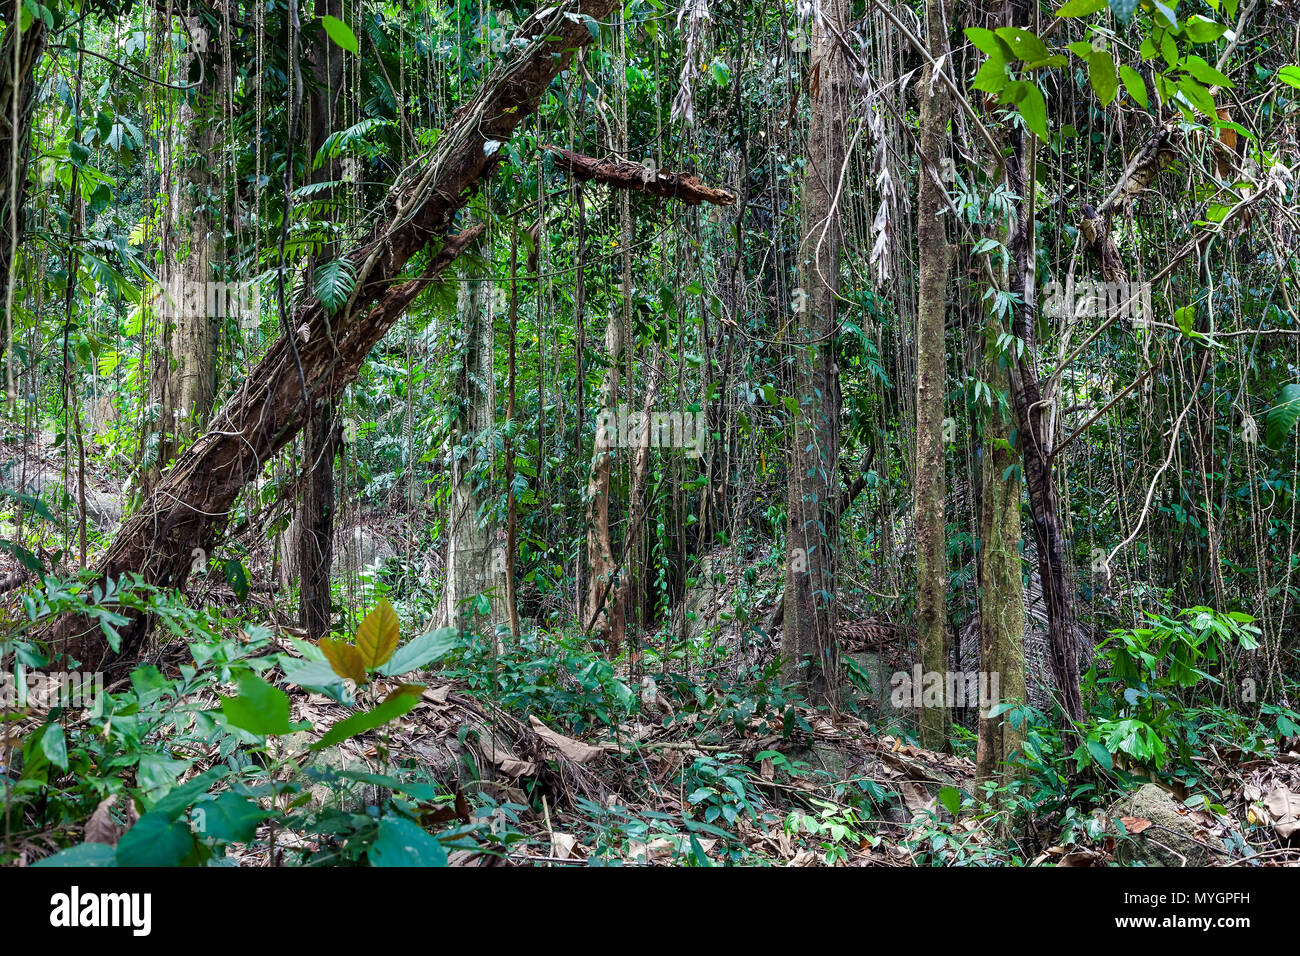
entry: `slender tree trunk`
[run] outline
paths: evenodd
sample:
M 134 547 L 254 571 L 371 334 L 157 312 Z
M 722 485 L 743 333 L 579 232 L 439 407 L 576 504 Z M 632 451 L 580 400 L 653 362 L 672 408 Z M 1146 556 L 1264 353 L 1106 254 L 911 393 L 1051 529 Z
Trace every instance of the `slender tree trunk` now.
M 997 677 L 997 700 L 1022 703 L 1026 700 L 1024 649 L 1025 618 L 1021 554 L 1021 487 L 1016 465 L 1019 460 L 1011 444 L 1011 428 L 1001 409 L 994 407 L 985 426 L 980 472 L 978 591 L 980 623 L 981 668 L 990 683 Z M 1006 762 L 1023 741 L 1023 732 L 1014 728 L 1006 715 L 990 717 L 988 702 L 980 701 L 976 770 L 978 782 L 1009 779 Z M 1003 358 L 994 354 L 986 362 L 985 382 L 996 395 L 1009 391 L 1009 374 Z
M 341 433 L 335 399 L 328 395 L 320 399 L 315 416 L 308 422 L 303 435 L 303 464 L 308 474 L 296 519 L 301 625 L 314 640 L 329 634 L 331 619 L 331 587 L 336 499 L 334 468 Z M 344 72 L 343 50 L 324 37 L 309 53 L 313 86 L 308 97 L 307 136 L 310 162 L 334 127 Z M 340 163 L 330 158 L 311 174 L 311 181 L 336 182 L 340 176 Z M 342 0 L 315 0 L 316 15 L 342 18 Z M 307 262 L 310 277 L 319 263 L 331 259 L 338 253 L 333 242 Z M 330 187 L 319 197 L 324 200 L 332 199 L 337 189 Z
M 497 539 L 495 522 L 483 516 L 485 502 L 472 473 L 480 457 L 483 437 L 495 426 L 496 393 L 494 367 L 494 329 L 487 301 L 490 286 L 480 276 L 467 276 L 460 286 L 458 306 L 464 345 L 454 388 L 456 415 L 451 437 L 450 468 L 452 486 L 448 522 L 447 574 L 444 595 L 444 616 L 449 624 L 462 628 L 472 627 L 495 639 L 495 627 L 508 617 L 505 605 L 505 549 Z M 487 595 L 486 605 L 480 605 L 477 599 Z
M 21 239 L 36 82 L 36 70 L 47 46 L 47 31 L 43 20 L 35 17 L 26 31 L 18 31 L 19 2 L 11 2 L 9 14 L 9 22 L 0 45 L 0 180 L 3 184 L 0 200 L 0 359 L 7 355 L 13 332 L 12 313 L 16 290 L 13 282 L 17 250 Z M 12 397 L 13 387 L 12 374 L 7 372 L 4 377 L 7 390 Z
M 821 5 L 821 17 L 813 21 L 812 73 L 818 81 L 810 87 L 810 118 L 802 209 L 804 228 L 800 251 L 800 287 L 796 294 L 796 325 L 794 333 L 794 393 L 798 403 L 788 461 L 787 490 L 787 561 L 782 649 L 791 682 L 803 687 L 814 704 L 837 707 L 839 694 L 839 656 L 835 633 L 835 579 L 838 538 L 838 465 L 840 395 L 835 353 L 842 230 L 839 192 L 845 160 L 851 79 L 848 61 L 837 35 L 845 30 L 849 17 L 847 0 L 830 0 Z
M 160 140 L 163 210 L 161 287 L 152 304 L 161 329 L 150 365 L 150 405 L 157 410 L 152 438 L 146 438 L 146 488 L 152 488 L 179 450 L 193 441 L 210 419 L 215 395 L 216 369 L 216 319 L 224 314 L 228 300 L 223 289 L 213 285 L 221 255 L 223 224 L 211 207 L 213 190 L 221 185 L 212 161 L 218 155 L 223 129 L 221 122 L 222 71 L 208 64 L 199 88 L 184 95 L 172 127 L 166 124 Z M 200 17 L 187 18 L 193 46 L 185 56 L 217 60 L 208 54 L 210 34 Z M 170 24 L 163 22 L 163 32 L 170 32 Z
M 949 5 L 946 0 L 927 0 L 927 46 L 930 59 L 919 86 L 921 166 L 917 216 L 919 271 L 917 322 L 916 458 L 914 492 L 917 563 L 917 616 L 919 652 L 925 673 L 945 673 L 948 668 L 949 645 L 946 609 L 947 587 L 945 485 L 945 325 L 949 275 L 953 250 L 947 238 L 943 214 L 948 204 L 941 172 L 952 108 L 947 86 L 935 76 L 936 64 L 946 62 Z M 921 745 L 933 750 L 948 749 L 949 711 L 946 705 L 922 707 L 920 718 Z
M 1016 308 L 1013 332 L 1022 344 L 1011 382 L 1040 574 L 1047 613 L 1052 667 L 1063 711 L 1073 722 L 1083 718 L 1073 587 L 1059 496 L 1054 485 L 1050 460 L 1054 441 L 1051 409 L 1041 392 L 1036 334 L 1036 295 L 1034 241 L 1033 135 L 1021 126 L 1011 132 L 1012 150 L 1006 161 L 1008 186 L 1021 200 L 1009 241 L 1012 286 L 1024 299 Z M 1008 16 L 1014 25 L 1028 26 L 1029 14 L 1023 0 L 1015 0 Z

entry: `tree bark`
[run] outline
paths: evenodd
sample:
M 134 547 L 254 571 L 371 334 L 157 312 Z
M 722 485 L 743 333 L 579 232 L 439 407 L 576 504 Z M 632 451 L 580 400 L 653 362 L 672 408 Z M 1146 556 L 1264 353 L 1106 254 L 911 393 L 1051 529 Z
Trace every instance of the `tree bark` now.
M 224 315 L 228 301 L 225 291 L 209 295 L 221 255 L 223 224 L 210 208 L 212 190 L 219 182 L 211 164 L 218 155 L 223 128 L 219 115 L 223 72 L 209 65 L 198 88 L 183 95 L 173 124 L 164 123 L 159 143 L 165 208 L 163 213 L 161 286 L 150 304 L 162 330 L 154 344 L 150 370 L 150 405 L 158 410 L 152 431 L 143 436 L 146 450 L 145 488 L 147 493 L 180 449 L 194 440 L 210 418 L 215 396 L 216 370 L 216 320 Z M 185 56 L 208 58 L 210 32 L 199 17 L 186 18 L 193 46 Z M 170 33 L 169 17 L 161 16 L 161 33 Z
M 676 199 L 687 205 L 706 203 L 724 206 L 734 205 L 736 197 L 727 190 L 705 186 L 695 175 L 684 173 L 672 173 L 662 170 L 652 170 L 640 164 L 607 158 L 599 159 L 547 144 L 542 149 L 553 156 L 556 168 L 582 181 L 595 181 L 612 187 L 659 197 Z
M 848 26 L 848 0 L 823 2 L 820 17 L 813 22 L 812 73 L 818 81 L 810 86 L 810 117 L 802 210 L 804 226 L 794 332 L 794 393 L 798 402 L 788 460 L 787 489 L 787 559 L 782 646 L 788 681 L 802 688 L 814 705 L 839 706 L 839 655 L 835 632 L 835 586 L 838 515 L 837 463 L 840 433 L 840 391 L 835 355 L 842 234 L 839 191 L 845 159 L 851 78 L 849 63 L 837 35 Z
M 1023 741 L 1023 731 L 1014 728 L 1006 715 L 989 716 L 990 704 L 1002 701 L 1022 703 L 1026 700 L 1024 649 L 1025 613 L 1020 548 L 1022 540 L 1020 479 L 1013 469 L 1018 459 L 1010 443 L 1011 430 L 1001 408 L 994 407 L 985 426 L 980 465 L 978 592 L 980 623 L 981 668 L 990 683 L 997 675 L 997 701 L 980 703 L 976 765 L 977 782 L 1009 780 L 1010 773 L 1006 763 Z M 996 396 L 1009 390 L 1009 375 L 1001 355 L 991 355 L 986 361 L 985 381 Z
M 927 0 L 927 46 L 930 59 L 920 83 L 920 180 L 918 202 L 918 272 L 916 418 L 916 459 L 913 491 L 916 537 L 916 549 L 918 646 L 923 672 L 946 673 L 948 664 L 945 449 L 945 324 L 949 274 L 953 252 L 942 216 L 948 205 L 945 185 L 940 174 L 952 107 L 946 85 L 935 75 L 936 63 L 945 62 L 948 51 L 948 3 L 944 0 Z M 949 709 L 944 705 L 922 707 L 920 714 L 921 745 L 932 750 L 948 749 Z
M 0 175 L 4 189 L 0 197 L 0 358 L 5 358 L 13 333 L 12 312 L 15 296 L 13 281 L 17 253 L 22 233 L 28 162 L 30 150 L 37 68 L 47 46 L 47 28 L 42 20 L 35 18 L 26 31 L 18 31 L 18 14 L 14 9 L 0 46 Z M 6 388 L 12 392 L 11 375 L 5 374 Z
M 478 275 L 464 275 L 457 299 L 462 338 L 460 365 L 454 384 L 455 415 L 450 440 L 449 464 L 452 486 L 449 504 L 444 616 L 449 625 L 474 630 L 495 639 L 496 626 L 506 619 L 505 594 L 505 553 L 496 536 L 496 521 L 480 518 L 485 503 L 472 475 L 483 436 L 494 428 L 496 403 L 493 324 L 487 301 L 490 286 Z M 486 613 L 480 614 L 473 604 L 478 596 L 487 596 Z
M 1021 294 L 1023 302 L 1016 307 L 1013 330 L 1021 345 L 1011 382 L 1040 574 L 1047 613 L 1053 675 L 1060 695 L 1060 703 L 1067 717 L 1074 722 L 1083 717 L 1073 591 L 1068 550 L 1050 460 L 1053 441 L 1051 408 L 1042 397 L 1036 337 L 1036 297 L 1033 246 L 1033 159 L 1032 134 L 1022 127 L 1011 131 L 1012 150 L 1006 161 L 1009 190 L 1022 197 L 1008 244 L 1013 289 Z M 1028 16 L 1020 0 L 1015 1 L 1010 19 L 1027 22 Z
M 331 582 L 336 502 L 334 469 L 341 431 L 334 397 L 321 399 L 317 413 L 304 430 L 303 445 L 304 467 L 308 474 L 298 512 L 296 548 L 298 553 L 300 624 L 316 640 L 331 633 Z M 344 61 L 342 49 L 324 37 L 310 52 L 313 86 L 308 98 L 307 139 L 310 164 L 330 133 L 342 85 Z M 335 182 L 340 178 L 340 163 L 330 158 L 311 174 L 311 181 Z M 315 15 L 343 18 L 342 0 L 316 0 Z M 317 264 L 338 254 L 333 242 L 307 263 L 308 275 L 313 275 Z M 337 187 L 328 187 L 320 198 L 332 199 Z
M 222 531 L 237 496 L 268 460 L 300 430 L 312 414 L 302 383 L 314 397 L 333 396 L 354 379 L 370 349 L 391 327 L 420 292 L 482 231 L 479 226 L 447 239 L 418 278 L 402 278 L 409 260 L 449 230 L 455 215 L 505 153 L 488 143 L 503 143 L 534 109 L 552 80 L 593 37 L 581 15 L 571 20 L 566 14 L 578 13 L 597 19 L 608 14 L 616 0 L 571 0 L 523 23 L 517 35 L 529 39 L 524 49 L 485 81 L 482 91 L 453 117 L 439 143 L 423 159 L 400 174 L 366 240 L 347 256 L 357 280 L 349 301 L 332 315 L 312 296 L 295 308 L 287 334 L 275 343 L 203 435 L 166 472 L 157 490 L 125 525 L 95 569 L 102 580 L 130 574 L 158 587 L 182 587 L 190 573 L 193 549 L 212 546 Z M 144 636 L 145 619 L 132 614 L 116 656 L 96 623 L 78 615 L 62 615 L 41 636 L 53 651 L 89 665 L 130 658 Z

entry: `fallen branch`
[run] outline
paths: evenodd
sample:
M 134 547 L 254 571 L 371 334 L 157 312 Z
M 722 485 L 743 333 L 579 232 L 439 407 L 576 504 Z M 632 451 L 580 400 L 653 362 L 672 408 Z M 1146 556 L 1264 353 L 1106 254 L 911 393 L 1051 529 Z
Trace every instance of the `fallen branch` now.
M 722 206 L 731 206 L 737 201 L 735 195 L 723 189 L 706 186 L 694 175 L 687 173 L 674 173 L 649 168 L 640 164 L 610 158 L 599 159 L 547 144 L 542 149 L 553 156 L 556 168 L 582 181 L 596 181 L 613 187 L 660 197 L 679 200 L 688 205 L 698 205 L 705 202 Z

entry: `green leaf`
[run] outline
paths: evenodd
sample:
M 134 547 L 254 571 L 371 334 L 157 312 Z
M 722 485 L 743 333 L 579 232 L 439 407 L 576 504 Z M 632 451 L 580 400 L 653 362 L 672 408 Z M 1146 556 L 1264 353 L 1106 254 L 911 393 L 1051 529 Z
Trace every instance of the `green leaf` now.
M 246 843 L 253 839 L 260 822 L 274 813 L 263 810 L 252 801 L 227 790 L 215 800 L 201 803 L 194 808 L 193 815 L 196 831 L 201 835 L 222 842 L 233 842 Z
M 965 29 L 964 33 L 975 46 L 987 55 L 1005 61 L 1014 58 L 1011 48 L 991 30 L 983 28 L 971 27 Z
M 1010 93 L 1010 100 L 1016 104 L 1028 128 L 1043 141 L 1048 142 L 1045 100 L 1036 85 L 1026 82 L 1017 82 L 1009 84 L 1006 96 Z
M 987 93 L 998 93 L 1006 86 L 1010 79 L 1007 73 L 1007 65 L 1005 60 L 1000 56 L 990 56 L 978 70 L 972 84 L 973 88 Z
M 389 814 L 379 820 L 378 834 L 367 855 L 371 865 L 377 867 L 446 867 L 448 862 L 446 852 L 438 840 L 416 824 L 404 818 Z
M 1100 11 L 1107 8 L 1107 0 L 1069 0 L 1055 12 L 1056 17 L 1084 17 Z
M 402 645 L 381 669 L 381 673 L 387 676 L 399 676 L 419 669 L 439 659 L 455 647 L 457 643 L 458 633 L 455 628 L 441 628 L 428 632 Z
M 1288 65 L 1280 69 L 1276 77 L 1281 81 L 1296 88 L 1300 88 L 1300 66 L 1292 65 Z
M 246 675 L 239 680 L 239 697 L 221 697 L 221 708 L 229 724 L 260 736 L 291 733 L 289 699 L 286 693 L 274 687 L 256 675 Z
M 246 601 L 249 591 L 249 585 L 248 574 L 241 561 L 234 559 L 224 561 L 223 569 L 226 580 L 231 586 L 237 599 L 242 603 Z
M 719 59 L 713 59 L 711 66 L 711 72 L 714 80 L 717 85 L 724 88 L 729 86 L 731 81 L 731 73 L 729 65 L 723 60 Z
M 1103 106 L 1107 106 L 1114 100 L 1118 87 L 1118 78 L 1115 63 L 1110 53 L 1102 51 L 1093 51 L 1088 58 L 1088 70 L 1089 80 Z
M 1108 772 L 1113 769 L 1113 759 L 1111 754 L 1098 740 L 1088 740 L 1087 743 L 1088 750 L 1093 758 L 1102 769 Z
M 68 770 L 68 759 L 65 734 L 61 725 L 57 723 L 50 723 L 40 738 L 41 751 L 50 762 L 61 770 Z
M 946 786 L 939 789 L 937 796 L 940 801 L 947 810 L 955 817 L 959 815 L 961 804 L 961 796 L 956 787 Z
M 418 685 L 404 684 L 395 689 L 385 700 L 370 710 L 352 715 L 335 723 L 323 737 L 310 747 L 314 751 L 322 749 L 381 726 L 409 712 L 419 701 L 424 688 Z
M 329 314 L 333 314 L 346 303 L 355 286 L 355 274 L 352 264 L 345 258 L 341 257 L 322 264 L 316 269 L 313 278 L 313 292 Z
M 1015 57 L 1026 62 L 1035 62 L 1049 58 L 1051 53 L 1042 41 L 1032 32 L 1018 28 L 1010 27 L 1003 27 L 994 31 L 996 36 L 1007 43 Z
M 1213 98 L 1207 88 L 1189 75 L 1183 75 L 1178 84 L 1178 89 L 1197 110 L 1212 120 L 1217 118 L 1217 112 Z
M 1125 88 L 1131 98 L 1146 110 L 1149 106 L 1149 97 L 1145 82 L 1140 74 L 1131 67 L 1124 65 L 1120 67 L 1119 73 Z
M 400 626 L 396 613 L 386 598 L 382 598 L 366 617 L 358 629 L 356 643 L 364 665 L 369 670 L 375 669 L 386 663 L 396 650 L 400 634 Z
M 53 855 L 31 864 L 34 867 L 112 867 L 117 865 L 117 855 L 113 847 L 100 843 L 89 842 L 67 848 Z
M 1202 44 L 1214 42 L 1227 31 L 1227 25 L 1204 18 L 1198 15 L 1191 16 L 1184 26 L 1183 35 L 1194 44 Z
M 185 823 L 170 820 L 165 814 L 151 811 L 144 814 L 121 838 L 116 851 L 116 864 L 122 867 L 171 867 L 180 865 L 192 852 L 194 845 L 193 835 Z
M 1298 420 L 1300 420 L 1300 383 L 1292 383 L 1283 387 L 1276 402 L 1266 413 L 1266 437 L 1269 445 L 1279 448 L 1283 439 L 1292 433 Z
M 1111 11 L 1115 14 L 1116 18 L 1123 24 L 1127 24 L 1132 17 L 1138 5 L 1138 0 L 1108 0 Z
M 359 53 L 359 45 L 356 35 L 348 25 L 338 18 L 325 14 L 321 19 L 321 24 L 329 38 L 337 45 L 346 51 L 355 54 Z
M 1182 67 L 1200 82 L 1225 88 L 1232 88 L 1234 85 L 1230 78 L 1212 66 L 1200 56 L 1194 55 L 1188 55 L 1182 62 Z

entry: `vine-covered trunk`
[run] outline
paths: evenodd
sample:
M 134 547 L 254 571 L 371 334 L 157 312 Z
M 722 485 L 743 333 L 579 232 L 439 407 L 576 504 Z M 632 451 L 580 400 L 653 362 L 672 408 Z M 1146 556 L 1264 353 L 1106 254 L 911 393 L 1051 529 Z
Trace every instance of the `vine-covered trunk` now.
M 303 439 L 303 467 L 307 474 L 296 524 L 298 535 L 296 542 L 300 585 L 299 600 L 301 625 L 313 639 L 329 635 L 331 618 L 331 580 L 336 504 L 334 469 L 340 434 L 335 398 L 328 394 L 319 401 L 317 414 L 305 429 Z M 313 85 L 308 99 L 307 139 L 310 157 L 316 156 L 336 124 L 336 111 L 343 80 L 343 50 L 322 36 L 309 52 Z M 338 160 L 330 157 L 311 173 L 312 182 L 338 182 L 341 166 Z M 316 0 L 316 15 L 342 17 L 342 0 Z M 309 277 L 319 261 L 332 258 L 338 253 L 333 242 L 308 262 Z M 326 202 L 335 198 L 338 187 L 326 187 L 320 198 Z
M 947 587 L 945 489 L 945 324 L 949 274 L 953 254 L 943 216 L 948 204 L 942 172 L 951 107 L 947 86 L 935 74 L 939 64 L 946 61 L 948 4 L 943 0 L 927 0 L 927 46 L 930 59 L 919 86 L 921 164 L 918 203 L 918 274 L 916 406 L 916 458 L 913 491 L 917 556 L 917 619 L 919 652 L 925 673 L 946 673 L 949 647 L 946 608 Z M 947 749 L 950 712 L 946 706 L 926 705 L 920 712 L 921 745 L 934 750 Z
M 215 398 L 217 321 L 231 301 L 223 286 L 214 285 L 222 253 L 223 217 L 213 207 L 213 194 L 222 179 L 215 164 L 221 152 L 223 71 L 215 67 L 216 56 L 207 56 L 210 32 L 199 17 L 186 18 L 192 48 L 186 51 L 183 63 L 193 56 L 206 58 L 199 87 L 185 95 L 172 122 L 163 122 L 160 138 L 162 217 L 160 283 L 148 306 L 159 330 L 150 365 L 150 406 L 157 416 L 142 437 L 145 446 L 146 488 L 154 488 L 162 471 L 175 459 L 179 449 L 192 442 L 210 419 Z M 171 33 L 170 17 L 159 17 L 159 31 L 165 35 Z
M 0 359 L 7 355 L 13 332 L 12 315 L 16 290 L 13 283 L 17 251 L 23 230 L 23 211 L 36 85 L 36 70 L 47 46 L 47 29 L 40 17 L 34 18 L 26 31 L 19 31 L 17 23 L 19 18 L 16 9 L 10 12 L 10 19 L 0 46 L 0 181 L 3 185 L 0 189 Z M 11 373 L 4 376 L 7 390 L 12 391 Z
M 1009 240 L 1012 288 L 1023 297 L 1016 307 L 1013 331 L 1020 343 L 1011 384 L 1041 579 L 1047 614 L 1052 668 L 1062 708 L 1071 721 L 1083 717 L 1073 591 L 1068 552 L 1058 495 L 1053 482 L 1050 457 L 1053 443 L 1051 407 L 1041 396 L 1036 330 L 1036 299 L 1033 198 L 1033 136 L 1022 126 L 1011 133 L 1012 149 L 1006 160 L 1008 187 L 1020 200 Z M 1024 22 L 1028 15 L 1019 1 L 1011 5 L 1013 21 Z
M 813 23 L 811 72 L 818 80 L 810 88 L 810 118 L 802 205 L 803 229 L 792 341 L 794 394 L 798 403 L 788 455 L 787 494 L 787 558 L 782 649 L 791 681 L 803 685 L 812 701 L 834 707 L 838 705 L 839 657 L 835 633 L 835 576 L 838 539 L 838 458 L 840 431 L 840 389 L 835 357 L 842 236 L 840 194 L 846 152 L 851 73 L 839 36 L 849 22 L 848 0 L 829 0 Z

